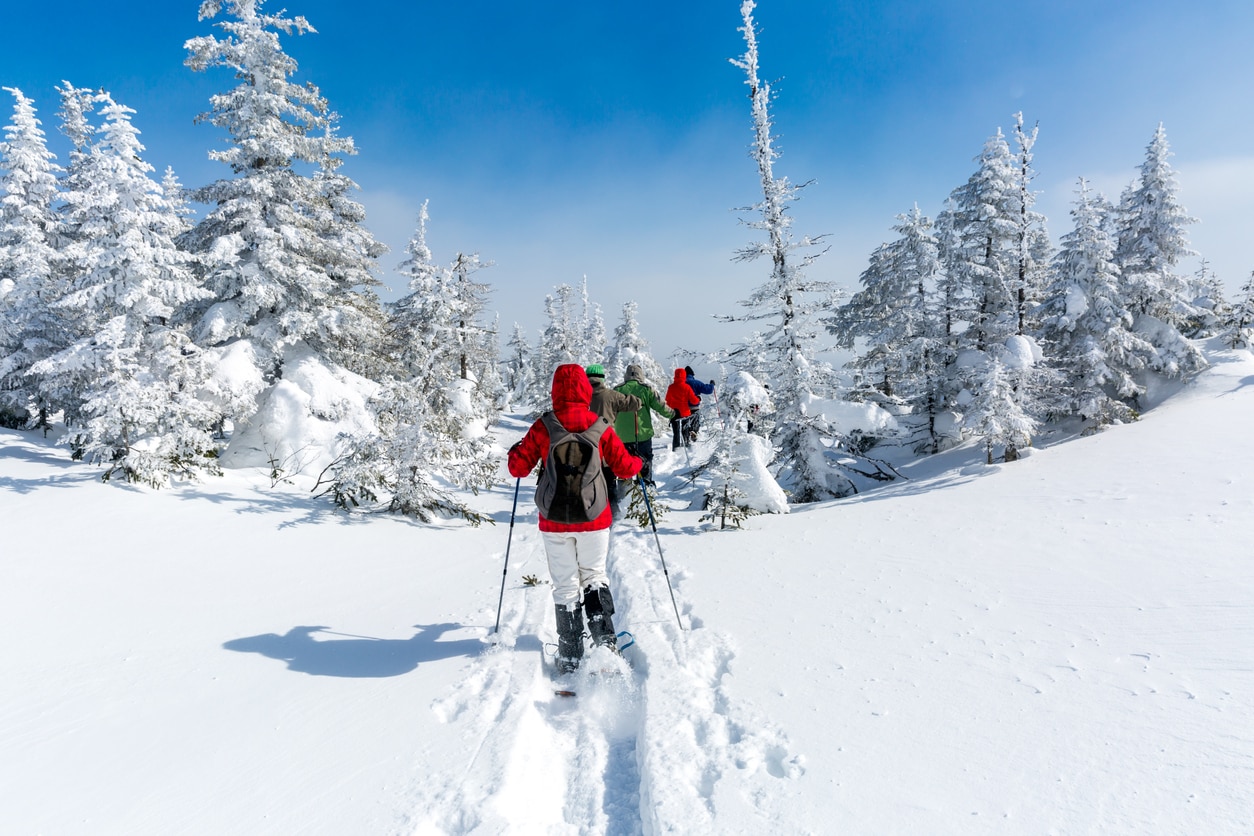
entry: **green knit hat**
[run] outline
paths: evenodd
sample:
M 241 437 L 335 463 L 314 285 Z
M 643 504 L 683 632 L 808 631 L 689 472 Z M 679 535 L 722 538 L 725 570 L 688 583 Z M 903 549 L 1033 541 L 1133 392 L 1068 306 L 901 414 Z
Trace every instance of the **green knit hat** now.
M 585 372 L 588 377 L 595 377 L 593 376 L 604 378 L 605 376 L 605 372 L 603 366 L 599 364 L 593 364 L 586 367 Z

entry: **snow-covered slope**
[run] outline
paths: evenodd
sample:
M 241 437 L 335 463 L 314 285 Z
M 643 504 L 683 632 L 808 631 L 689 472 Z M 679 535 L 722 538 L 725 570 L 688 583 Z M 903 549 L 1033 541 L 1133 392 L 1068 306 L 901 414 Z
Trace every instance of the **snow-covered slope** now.
M 615 528 L 611 565 L 621 624 L 636 635 L 629 680 L 581 678 L 578 698 L 554 697 L 542 646 L 554 638 L 548 587 L 525 587 L 524 575 L 547 575 L 527 483 L 510 541 L 511 483 L 479 498 L 499 524 L 476 529 L 337 515 L 298 484 L 272 487 L 263 472 L 236 471 L 202 485 L 156 492 L 110 485 L 32 435 L 0 430 L 0 832 L 65 834 L 520 833 L 1230 833 L 1254 830 L 1254 496 L 1253 361 L 1239 352 L 1211 354 L 1214 369 L 1132 425 L 1046 447 L 1011 465 L 984 467 L 980 450 L 957 450 L 913 464 L 905 481 L 869 495 L 749 520 L 745 532 L 705 532 L 695 510 L 671 510 L 659 531 L 684 630 L 679 629 L 652 531 Z M 685 461 L 658 444 L 658 465 L 677 494 Z M 500 635 L 492 636 L 507 540 L 510 552 Z

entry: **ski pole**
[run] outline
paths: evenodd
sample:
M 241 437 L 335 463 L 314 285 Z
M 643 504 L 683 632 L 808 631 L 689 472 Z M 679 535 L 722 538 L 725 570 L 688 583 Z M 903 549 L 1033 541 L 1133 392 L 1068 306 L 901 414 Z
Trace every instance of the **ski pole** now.
M 510 525 L 507 540 L 507 547 L 502 575 L 502 580 L 500 594 L 498 601 L 498 610 L 493 633 L 499 633 L 499 625 L 509 559 L 510 549 L 512 545 L 512 536 L 514 527 L 518 497 L 521 481 L 521 476 L 516 481 L 516 486 L 511 513 Z
M 637 476 L 638 484 L 643 494 L 650 522 L 658 549 L 664 574 L 680 630 L 684 630 L 675 599 L 659 535 L 649 499 L 647 487 L 641 477 Z

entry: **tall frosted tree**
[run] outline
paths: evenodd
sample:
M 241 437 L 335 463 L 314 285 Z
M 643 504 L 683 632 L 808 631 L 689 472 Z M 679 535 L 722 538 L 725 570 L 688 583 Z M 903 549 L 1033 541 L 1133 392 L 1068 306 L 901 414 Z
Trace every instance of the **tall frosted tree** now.
M 967 306 L 959 315 L 969 325 L 959 333 L 959 346 L 984 352 L 1017 330 L 1016 279 L 1019 267 L 1022 196 L 1019 189 L 1017 164 L 1000 129 L 986 143 L 977 160 L 980 166 L 964 185 L 955 190 L 939 222 L 949 233 L 943 240 L 945 246 L 941 253 L 945 268 Z
M 669 379 L 658 362 L 653 357 L 648 343 L 641 334 L 637 317 L 638 305 L 634 300 L 624 304 L 622 311 L 622 320 L 615 329 L 612 343 L 608 353 L 607 380 L 617 384 L 625 379 L 627 366 L 634 364 L 640 366 L 646 379 L 664 391 Z
M 1044 215 L 1033 210 L 1037 196 L 1031 187 L 1037 173 L 1032 165 L 1034 148 L 1039 131 L 1035 126 L 1029 131 L 1024 128 L 1023 114 L 1019 112 L 1014 115 L 1015 162 L 1014 181 L 1016 193 L 1014 201 L 1016 236 L 1015 274 L 1011 284 L 1015 311 L 1015 335 L 1026 336 L 1034 330 L 1030 317 L 1038 305 L 1047 280 L 1050 252 L 1050 244 Z
M 522 326 L 516 323 L 508 341 L 505 362 L 505 382 L 512 404 L 534 406 L 528 400 L 536 390 L 536 375 L 534 369 L 534 350 Z
M 754 138 L 751 155 L 757 166 L 764 199 L 753 208 L 760 216 L 746 225 L 763 233 L 765 238 L 742 249 L 735 258 L 741 261 L 770 260 L 770 278 L 741 303 L 749 312 L 725 320 L 763 323 L 761 329 L 732 354 L 756 358 L 750 371 L 769 384 L 778 410 L 771 440 L 777 452 L 777 477 L 797 502 L 808 502 L 846 494 L 855 489 L 846 475 L 828 465 L 828 452 L 839 442 L 820 415 L 808 413 L 806 407 L 814 397 L 828 394 L 833 372 L 817 358 L 817 317 L 834 295 L 831 285 L 807 277 L 806 270 L 817 255 L 801 253 L 820 241 L 812 237 L 794 238 L 787 206 L 798 198 L 798 187 L 773 172 L 778 157 L 769 112 L 771 86 L 759 78 L 759 59 L 753 0 L 744 0 L 741 6 L 746 53 L 731 62 L 744 71 L 750 95 Z
M 427 520 L 440 515 L 457 515 L 477 524 L 481 518 L 451 492 L 450 485 L 475 490 L 492 484 L 496 468 L 489 429 L 495 421 L 499 383 L 494 331 L 480 322 L 489 288 L 473 278 L 483 264 L 477 255 L 459 254 L 449 268 L 435 264 L 427 240 L 428 206 L 423 202 L 416 230 L 407 246 L 408 257 L 398 269 L 408 280 L 409 292 L 393 306 L 391 325 L 394 361 L 393 373 L 370 403 L 377 432 L 350 437 L 346 452 L 331 466 L 330 491 L 337 503 L 346 507 L 385 501 L 387 509 Z
M 60 407 L 44 398 L 37 376 L 30 373 L 33 365 L 65 346 L 70 338 L 62 315 L 51 307 L 64 293 L 56 247 L 61 225 L 54 205 L 58 201 L 57 168 L 32 101 L 16 88 L 5 88 L 14 98 L 13 117 L 4 130 L 5 140 L 0 146 L 0 421 L 16 426 L 26 422 L 29 410 L 34 410 L 41 425 L 46 426 L 49 412 Z
M 1105 220 L 1114 209 L 1081 178 L 1072 212 L 1073 230 L 1063 237 L 1053 265 L 1053 279 L 1042 307 L 1042 337 L 1051 348 L 1052 362 L 1059 368 L 1065 381 L 1057 409 L 1064 414 L 1078 415 L 1089 430 L 1134 418 L 1134 400 L 1145 391 L 1141 379 L 1155 353 L 1155 348 L 1132 330 L 1133 316 L 1121 292 L 1119 267 L 1114 263 L 1114 245 Z
M 1173 170 L 1168 160 L 1171 154 L 1164 128 L 1160 122 L 1149 145 L 1137 177 L 1122 195 L 1116 216 L 1117 238 L 1114 259 L 1123 276 L 1123 292 L 1135 317 L 1134 328 L 1156 347 L 1157 355 L 1150 366 L 1153 370 L 1168 377 L 1190 377 L 1208 365 L 1199 350 L 1187 341 L 1180 330 L 1200 313 L 1193 304 L 1187 279 L 1177 272 L 1181 259 L 1197 254 L 1189 248 L 1185 228 L 1194 222 L 1178 199 L 1178 187 Z
M 66 439 L 76 457 L 104 465 L 106 481 L 118 474 L 128 480 L 162 487 L 171 476 L 215 472 L 211 434 L 212 411 L 197 398 L 209 370 L 202 353 L 190 342 L 185 332 L 173 324 L 181 308 L 208 295 L 195 281 L 190 256 L 176 247 L 175 238 L 186 225 L 151 174 L 154 168 L 143 159 L 144 148 L 130 119 L 134 112 L 102 92 L 94 97 L 105 123 L 90 150 L 92 178 L 76 183 L 82 190 L 67 193 L 68 223 L 76 232 L 74 265 L 82 272 L 72 276 L 69 292 L 54 305 L 77 325 L 77 341 L 31 368 L 64 405 L 72 428 Z
M 879 388 L 886 394 L 903 393 L 913 388 L 920 371 L 919 365 L 928 351 L 936 351 L 930 342 L 935 337 L 929 311 L 929 297 L 940 273 L 938 248 L 930 220 L 915 206 L 910 213 L 897 216 L 898 223 L 893 227 L 899 238 L 876 248 L 859 280 L 863 288 L 837 309 L 828 321 L 828 330 L 835 335 L 839 346 L 850 350 L 856 345 L 864 347 L 852 363 L 854 367 L 868 370 Z
M 362 226 L 364 211 L 350 196 L 357 186 L 338 171 L 344 157 L 356 153 L 352 139 L 338 135 L 338 118 L 315 85 L 290 81 L 298 66 L 281 48 L 279 36 L 315 32 L 305 18 L 262 13 L 263 0 L 205 0 L 199 8 L 202 21 L 225 13 L 230 17 L 215 24 L 225 34 L 192 38 L 186 42 L 187 64 L 193 71 L 228 68 L 239 82 L 232 90 L 211 97 L 209 111 L 198 117 L 227 132 L 229 148 L 210 152 L 210 158 L 228 166 L 232 176 L 197 190 L 192 199 L 212 207 L 183 241 L 201 259 L 206 287 L 215 295 L 199 319 L 197 337 L 207 346 L 224 346 L 240 340 L 248 341 L 262 379 L 269 383 L 281 377 L 284 351 L 301 342 L 326 361 L 367 373 L 384 317 L 376 296 L 366 289 L 378 283 L 373 274 L 377 257 L 387 250 Z

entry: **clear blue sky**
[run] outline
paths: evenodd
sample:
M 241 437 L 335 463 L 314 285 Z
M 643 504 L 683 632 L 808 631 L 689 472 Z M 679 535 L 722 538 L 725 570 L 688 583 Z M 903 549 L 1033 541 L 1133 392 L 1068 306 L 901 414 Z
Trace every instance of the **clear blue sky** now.
M 283 41 L 301 67 L 296 79 L 319 85 L 361 151 L 342 169 L 360 184 L 372 231 L 392 248 L 380 277 L 390 283 L 423 199 L 430 199 L 429 243 L 440 261 L 469 250 L 497 263 L 485 273 L 506 333 L 517 320 L 534 334 L 541 325 L 544 295 L 559 283 L 587 282 L 612 329 L 626 300 L 638 300 L 642 329 L 662 361 L 677 347 L 699 351 L 730 345 L 741 333 L 710 316 L 730 312 L 766 275 L 767 265 L 733 265 L 732 253 L 752 237 L 733 210 L 759 199 L 743 76 L 727 60 L 743 53 L 738 0 L 630 3 L 269 1 L 263 8 L 306 16 L 319 33 Z M 1165 123 L 1185 205 L 1199 220 L 1190 239 L 1233 289 L 1254 270 L 1252 113 L 1254 4 L 1227 0 L 1121 2 L 1056 0 L 1034 3 L 808 0 L 761 0 L 757 10 L 763 77 L 777 80 L 773 115 L 782 155 L 776 173 L 813 183 L 793 209 L 798 234 L 828 234 L 832 249 L 813 266 L 814 276 L 853 287 L 873 246 L 890 237 L 893 218 L 916 203 L 930 216 L 971 173 L 984 140 L 1021 110 L 1029 124 L 1040 121 L 1036 184 L 1053 239 L 1068 231 L 1071 189 L 1082 174 L 1113 198 L 1133 176 L 1158 122 Z M 213 31 L 197 18 L 198 0 L 116 4 L 66 0 L 57 4 L 5 3 L 0 22 L 8 36 L 0 55 L 0 85 L 19 87 L 36 102 L 55 151 L 64 159 L 65 143 L 56 131 L 57 82 L 104 88 L 132 108 L 154 166 L 172 165 L 188 187 L 226 175 L 205 153 L 223 142 L 217 128 L 192 123 L 211 95 L 234 84 L 225 69 L 195 75 L 183 66 L 185 39 Z

